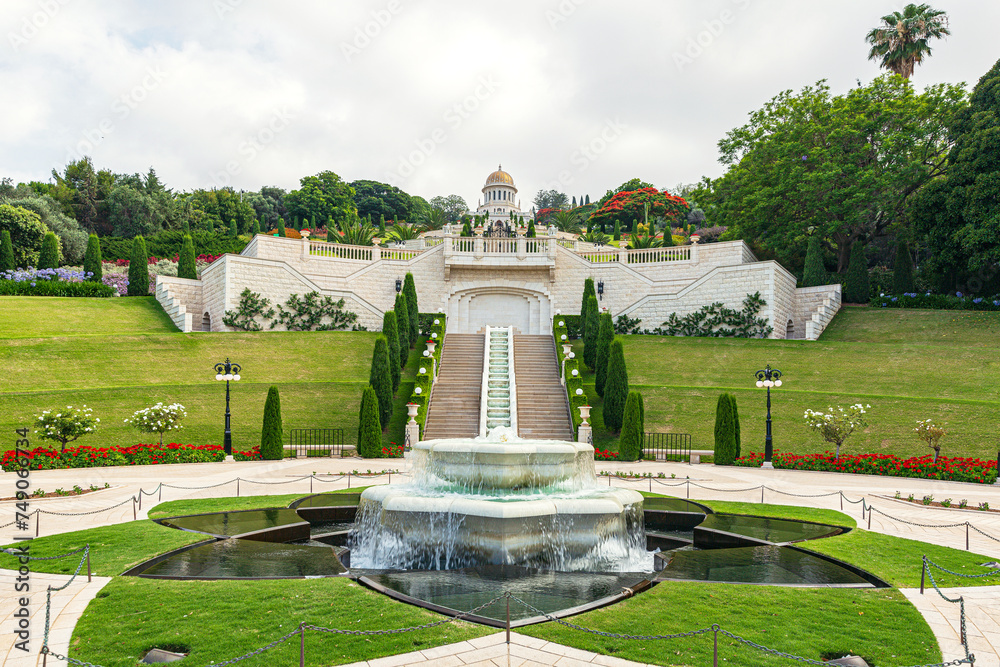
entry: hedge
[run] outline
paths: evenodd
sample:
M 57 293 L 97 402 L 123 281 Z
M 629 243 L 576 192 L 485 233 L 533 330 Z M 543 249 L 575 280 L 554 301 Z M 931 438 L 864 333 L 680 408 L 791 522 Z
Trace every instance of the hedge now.
M 959 292 L 955 295 L 925 293 L 923 294 L 910 292 L 896 295 L 882 294 L 868 302 L 871 307 L 886 308 L 900 308 L 948 310 L 1000 311 L 1000 295 L 994 295 L 990 297 L 978 297 L 968 296 Z
M 997 478 L 996 461 L 967 458 L 953 458 L 939 457 L 935 463 L 930 455 L 901 459 L 893 455 L 879 454 L 841 455 L 839 459 L 830 451 L 819 454 L 798 455 L 790 453 L 780 453 L 775 449 L 772 458 L 773 468 L 864 474 L 994 484 Z M 736 460 L 734 465 L 746 467 L 760 467 L 764 454 L 757 452 Z
M 195 254 L 221 255 L 227 253 L 239 254 L 249 241 L 248 237 L 231 238 L 225 235 L 218 235 L 202 230 L 195 230 L 190 233 L 193 243 Z M 161 258 L 174 256 L 180 253 L 185 233 L 182 229 L 181 230 L 162 231 L 145 238 L 148 255 Z M 110 237 L 100 237 L 101 254 L 104 261 L 112 261 L 123 259 L 130 259 L 132 238 Z
M 40 280 L 33 284 L 28 281 L 0 280 L 0 296 L 39 296 L 62 297 L 86 297 L 109 298 L 117 294 L 114 288 L 102 283 L 82 282 L 46 281 Z

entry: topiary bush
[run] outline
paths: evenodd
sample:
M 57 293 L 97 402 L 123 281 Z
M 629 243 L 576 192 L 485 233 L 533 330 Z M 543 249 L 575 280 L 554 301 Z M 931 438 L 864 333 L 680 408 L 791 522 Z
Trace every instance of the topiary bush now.
M 585 321 L 583 340 L 584 344 L 583 360 L 587 367 L 594 371 L 596 366 L 597 344 L 600 323 L 598 303 L 596 297 L 588 296 L 581 319 Z
M 40 270 L 58 268 L 60 251 L 58 238 L 54 232 L 49 231 L 44 235 L 41 251 L 39 257 L 38 264 L 36 268 Z
M 197 280 L 197 273 L 193 241 L 189 235 L 185 235 L 183 239 L 178 262 L 178 278 Z
M 399 339 L 400 363 L 401 367 L 405 366 L 408 360 L 411 343 L 415 342 L 410 340 L 409 317 L 409 310 L 405 294 L 399 292 L 396 297 L 393 309 L 396 315 L 397 321 L 397 331 Z
M 396 315 L 393 309 L 385 312 L 383 319 L 382 329 L 382 333 L 386 338 L 388 346 L 390 375 L 392 382 L 392 390 L 395 393 L 399 386 L 401 377 L 401 370 L 399 340 Z
M 418 299 L 413 274 L 408 272 L 405 276 L 402 293 L 405 295 L 408 312 L 408 317 L 409 335 L 408 339 L 411 347 L 415 346 L 419 332 L 419 316 Z
M 802 287 L 809 287 L 818 286 L 826 284 L 828 279 L 826 270 L 823 261 L 823 252 L 821 244 L 821 240 L 818 234 L 813 234 L 809 239 L 806 253 L 804 273 L 802 283 Z
M 373 352 L 370 374 L 369 383 L 375 391 L 379 404 L 379 421 L 383 431 L 387 428 L 393 411 L 392 390 L 392 380 L 389 365 L 388 341 L 384 335 L 380 335 L 376 340 Z
M 913 268 L 912 259 L 909 250 L 907 242 L 900 239 L 897 243 L 895 261 L 893 269 L 893 293 L 898 294 L 911 293 L 915 291 L 914 287 Z
M 17 267 L 15 263 L 10 231 L 5 229 L 0 232 L 0 272 L 14 271 Z
M 598 331 L 595 368 L 595 388 L 599 396 L 603 397 L 607 374 L 607 364 L 610 344 L 614 337 L 615 333 L 615 329 L 611 315 L 608 311 L 600 314 Z
M 621 460 L 634 461 L 642 459 L 643 431 L 643 416 L 642 395 L 637 391 L 629 391 L 624 409 L 619 446 L 619 456 Z
M 100 283 L 103 278 L 103 272 L 101 248 L 99 239 L 96 234 L 91 234 L 89 238 L 83 266 L 85 274 L 90 274 L 87 280 Z
M 143 236 L 138 236 L 133 239 L 129 268 L 128 278 L 129 282 L 127 296 L 149 296 L 149 287 L 148 256 Z
M 262 460 L 281 460 L 283 456 L 283 431 L 279 391 L 276 386 L 271 386 L 268 391 L 267 397 L 265 402 L 261 437 L 260 454 Z
M 370 385 L 363 390 L 359 413 L 358 441 L 357 448 L 358 455 L 364 458 L 379 458 L 382 453 L 382 438 L 379 415 L 380 411 L 379 401 L 374 388 Z
M 849 303 L 867 303 L 870 298 L 870 283 L 864 247 L 860 241 L 856 241 L 852 246 L 849 265 L 844 293 L 844 300 Z
M 585 279 L 579 318 L 579 336 L 584 338 L 586 327 L 585 315 L 587 305 L 588 297 L 592 296 L 596 299 L 597 296 L 594 282 L 592 278 Z M 568 322 L 566 326 L 570 326 Z
M 719 396 L 717 403 L 715 430 L 714 460 L 716 465 L 733 465 L 738 456 L 736 436 L 736 427 L 734 410 L 735 402 L 732 396 L 726 392 Z
M 608 371 L 606 380 L 603 413 L 605 427 L 612 432 L 617 432 L 621 431 L 625 405 L 629 390 L 629 383 L 622 343 L 619 339 L 614 339 L 609 347 Z

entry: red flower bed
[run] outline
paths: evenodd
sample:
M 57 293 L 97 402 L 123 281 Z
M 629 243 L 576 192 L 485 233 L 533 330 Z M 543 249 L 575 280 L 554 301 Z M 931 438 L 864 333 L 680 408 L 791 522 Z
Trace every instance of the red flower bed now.
M 595 460 L 601 461 L 614 460 L 616 461 L 619 460 L 619 453 L 608 450 L 602 450 L 595 448 L 594 453 Z
M 404 458 L 404 446 L 398 446 L 394 443 L 391 443 L 390 447 L 382 447 L 382 453 L 383 457 L 388 458 Z
M 52 469 L 176 463 L 221 462 L 226 458 L 221 445 L 187 445 L 172 443 L 162 446 L 158 444 L 140 444 L 128 447 L 114 447 L 97 448 L 85 446 L 67 448 L 64 452 L 39 446 L 18 458 L 13 450 L 5 452 L 0 462 L 0 467 L 6 469 L 27 467 L 33 470 Z M 260 460 L 259 447 L 255 447 L 249 452 L 232 451 L 236 461 Z
M 952 458 L 940 457 L 934 463 L 931 455 L 901 459 L 893 455 L 879 454 L 842 455 L 838 460 L 832 451 L 816 454 L 799 455 L 775 451 L 772 457 L 774 468 L 835 472 L 932 479 L 993 484 L 997 479 L 996 461 L 967 458 Z M 763 453 L 754 453 L 736 460 L 735 465 L 747 467 L 759 467 L 763 460 Z

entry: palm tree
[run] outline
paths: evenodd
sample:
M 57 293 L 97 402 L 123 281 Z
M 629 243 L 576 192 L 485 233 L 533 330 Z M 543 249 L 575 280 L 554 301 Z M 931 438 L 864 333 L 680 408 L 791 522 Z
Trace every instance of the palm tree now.
M 561 231 L 576 234 L 580 233 L 580 227 L 577 214 L 571 211 L 565 211 L 561 210 L 556 212 L 551 217 L 553 224 Z
M 638 234 L 635 234 L 630 236 L 628 247 L 631 249 L 644 249 L 657 248 L 662 246 L 662 240 L 650 235 L 643 236 Z
M 368 246 L 373 245 L 373 240 L 377 234 L 377 230 L 369 222 L 365 221 L 356 220 L 352 222 L 343 224 L 342 235 L 334 231 L 328 234 L 328 242 L 332 242 L 351 245 L 364 246 Z
M 870 31 L 865 40 L 872 46 L 869 56 L 870 60 L 881 59 L 880 66 L 908 79 L 912 76 L 916 65 L 922 62 L 925 56 L 930 56 L 932 51 L 928 44 L 929 40 L 951 34 L 948 25 L 948 17 L 944 11 L 936 10 L 925 4 L 909 4 L 904 9 L 882 17 L 882 25 Z
M 432 208 L 427 217 L 427 227 L 434 230 L 442 228 L 449 220 L 446 213 L 442 209 Z
M 605 245 L 610 244 L 612 237 L 596 230 L 580 236 L 579 240 L 600 245 Z
M 398 223 L 393 225 L 392 229 L 388 232 L 388 237 L 403 241 L 415 239 L 419 238 L 420 234 L 427 230 L 422 225 L 414 224 Z

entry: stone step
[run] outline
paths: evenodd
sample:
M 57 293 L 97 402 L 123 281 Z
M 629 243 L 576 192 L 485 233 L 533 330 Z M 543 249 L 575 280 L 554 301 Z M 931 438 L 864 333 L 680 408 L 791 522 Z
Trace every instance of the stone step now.
M 560 366 L 555 350 L 553 337 L 549 336 L 516 335 L 514 341 L 515 381 L 517 385 L 518 431 L 521 436 L 539 439 L 573 440 L 573 433 L 565 387 L 560 382 Z

